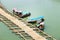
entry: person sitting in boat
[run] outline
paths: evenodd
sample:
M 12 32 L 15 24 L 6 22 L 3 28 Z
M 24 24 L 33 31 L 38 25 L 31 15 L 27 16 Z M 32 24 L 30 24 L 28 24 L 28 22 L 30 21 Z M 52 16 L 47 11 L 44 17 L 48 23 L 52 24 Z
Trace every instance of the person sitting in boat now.
M 42 25 L 41 24 L 38 28 L 43 31 L 44 30 L 44 26 Z
M 20 15 L 22 15 L 22 11 L 20 10 L 19 12 L 15 7 L 13 10 L 13 13 L 19 16 Z
M 17 12 L 16 8 L 13 8 L 13 13 Z
M 42 18 L 40 23 L 37 23 L 40 25 L 38 27 L 40 30 L 44 30 L 44 19 Z

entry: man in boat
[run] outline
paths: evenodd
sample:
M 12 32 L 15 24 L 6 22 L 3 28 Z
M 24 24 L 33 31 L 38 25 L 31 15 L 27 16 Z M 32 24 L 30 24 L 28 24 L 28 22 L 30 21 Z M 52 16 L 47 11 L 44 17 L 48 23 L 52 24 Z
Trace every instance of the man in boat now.
M 44 30 L 44 26 L 42 25 L 41 24 L 38 28 L 43 31 Z
M 40 30 L 44 30 L 44 19 L 42 18 L 40 23 L 37 23 L 40 25 L 38 27 Z
M 21 16 L 22 15 L 22 11 L 20 10 L 19 12 L 15 7 L 13 10 L 13 13 L 17 15 L 17 16 Z

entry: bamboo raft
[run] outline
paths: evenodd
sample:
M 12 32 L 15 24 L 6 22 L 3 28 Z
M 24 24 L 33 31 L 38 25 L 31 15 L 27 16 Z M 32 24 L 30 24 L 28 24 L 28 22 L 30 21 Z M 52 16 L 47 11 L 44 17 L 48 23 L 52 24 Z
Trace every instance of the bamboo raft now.
M 45 38 L 49 40 L 57 40 L 51 36 L 50 36 L 44 32 L 39 30 L 37 27 L 34 26 L 35 26 L 29 23 L 27 23 L 26 21 L 19 17 L 14 14 L 13 14 L 6 10 L 4 7 L 0 7 L 5 10 L 3 10 L 10 14 L 11 16 L 13 16 L 19 20 L 20 20 L 23 22 L 28 26 L 33 29 L 34 31 Z M 7 26 L 9 26 L 10 29 L 11 29 L 12 31 L 15 32 L 17 35 L 21 35 L 22 37 L 26 40 L 26 38 L 24 36 L 22 36 L 23 33 L 25 32 L 23 30 L 21 30 L 21 28 L 18 28 L 18 25 L 15 24 L 11 22 L 10 20 L 5 19 L 1 21 L 4 22 Z M 30 40 L 32 39 L 32 40 L 35 40 L 31 36 L 28 36 L 28 37 L 31 37 Z M 19 29 L 19 30 L 15 30 L 15 29 Z M 2 18 L 4 18 L 3 16 Z M 21 33 L 21 31 L 23 32 Z M 13 27 L 16 26 L 16 27 Z M 27 33 L 24 33 L 27 34 Z M 7 22 L 6 21 L 7 21 Z M 10 22 L 9 22 L 10 21 Z M 11 23 L 10 22 L 11 22 Z M 13 25 L 12 25 L 13 24 Z

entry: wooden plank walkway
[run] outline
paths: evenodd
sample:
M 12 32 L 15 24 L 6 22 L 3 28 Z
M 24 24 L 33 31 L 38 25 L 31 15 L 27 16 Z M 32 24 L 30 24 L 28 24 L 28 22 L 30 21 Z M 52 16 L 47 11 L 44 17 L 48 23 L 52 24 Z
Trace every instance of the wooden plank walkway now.
M 25 24 L 16 18 L 10 15 L 4 11 L 0 8 L 0 14 L 4 16 L 10 20 L 21 28 L 33 38 L 33 39 L 38 40 L 47 40 L 45 38 L 39 35 L 34 31 L 32 31 L 34 30 L 29 27 L 25 25 L 27 24 Z

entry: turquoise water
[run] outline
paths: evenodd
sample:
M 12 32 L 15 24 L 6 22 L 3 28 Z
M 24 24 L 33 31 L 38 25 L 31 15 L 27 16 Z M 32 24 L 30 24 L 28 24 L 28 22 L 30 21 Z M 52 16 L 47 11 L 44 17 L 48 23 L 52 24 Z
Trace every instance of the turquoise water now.
M 35 17 L 43 15 L 45 18 L 45 26 L 46 24 L 45 28 L 45 32 L 54 37 L 58 40 L 60 40 L 60 17 L 59 19 L 60 15 L 60 0 L 1 0 L 1 1 L 7 9 L 8 9 L 11 13 L 13 8 L 17 8 L 19 10 L 25 10 L 30 11 L 32 15 L 31 16 L 31 17 Z M 3 30 L 2 29 L 2 31 L 3 31 Z M 11 35 L 12 35 L 12 34 L 11 33 Z M 2 38 L 3 38 L 3 37 L 2 36 Z M 17 37 L 17 39 L 18 39 L 18 38 Z

